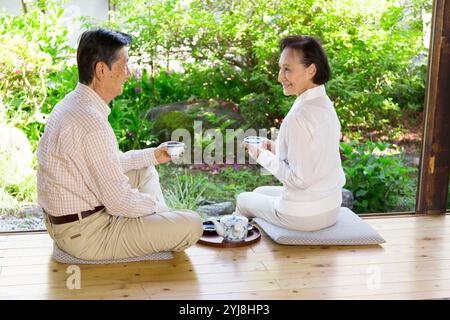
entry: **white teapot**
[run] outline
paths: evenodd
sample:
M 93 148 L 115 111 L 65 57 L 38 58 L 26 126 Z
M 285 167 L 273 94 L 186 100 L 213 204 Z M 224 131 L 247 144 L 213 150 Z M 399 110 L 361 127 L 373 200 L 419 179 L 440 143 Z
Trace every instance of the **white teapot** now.
M 223 237 L 225 241 L 242 241 L 246 239 L 248 231 L 248 220 L 245 216 L 231 215 L 225 215 L 220 218 L 220 221 L 215 218 L 211 220 L 214 224 L 218 235 Z

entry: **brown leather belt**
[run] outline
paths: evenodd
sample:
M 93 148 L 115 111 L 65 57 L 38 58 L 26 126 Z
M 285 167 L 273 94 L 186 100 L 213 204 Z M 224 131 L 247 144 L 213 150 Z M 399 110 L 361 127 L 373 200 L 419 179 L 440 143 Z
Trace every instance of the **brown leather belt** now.
M 63 224 L 72 222 L 80 220 L 78 214 L 67 215 L 63 216 L 52 216 L 48 213 L 47 215 L 49 219 L 52 224 Z M 82 219 L 87 217 L 105 208 L 104 206 L 98 206 L 93 209 L 94 210 L 85 211 L 81 212 L 81 215 Z

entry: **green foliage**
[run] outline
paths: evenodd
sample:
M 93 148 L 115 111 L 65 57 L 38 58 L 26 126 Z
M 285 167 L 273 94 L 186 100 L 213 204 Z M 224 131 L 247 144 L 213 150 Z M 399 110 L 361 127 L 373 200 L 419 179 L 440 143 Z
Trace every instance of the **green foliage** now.
M 8 214 L 12 215 L 18 212 L 22 204 L 36 201 L 36 176 L 34 171 L 30 169 L 26 171 L 13 161 L 10 158 L 6 153 L 0 152 L 0 216 Z
M 31 6 L 26 14 L 18 15 L 0 15 L 0 71 L 0 89 L 5 110 L 3 121 L 23 130 L 27 135 L 33 147 L 35 148 L 44 128 L 46 116 L 53 106 L 55 88 L 51 89 L 49 81 L 56 74 L 65 67 L 68 54 L 73 51 L 67 44 L 67 29 L 60 25 L 63 9 L 58 6 L 59 2 L 46 3 L 40 3 L 37 7 Z M 58 83 L 59 88 L 67 93 L 71 89 L 65 88 L 66 83 Z
M 175 207 L 195 210 L 202 200 L 223 201 L 230 201 L 235 203 L 237 195 L 242 192 L 251 191 L 260 186 L 267 185 L 281 185 L 279 181 L 271 175 L 267 175 L 261 174 L 260 168 L 248 166 L 235 165 L 221 166 L 202 166 L 202 170 L 168 164 L 166 165 L 158 166 L 162 188 L 167 202 Z
M 414 210 L 417 181 L 417 172 L 416 168 L 406 166 L 401 157 L 396 152 L 396 148 L 392 149 L 389 143 L 370 141 L 364 144 L 360 144 L 356 142 L 352 142 L 348 144 L 341 143 L 341 150 L 343 154 L 343 165 L 346 175 L 347 182 L 345 187 L 353 192 L 354 198 L 354 205 L 355 211 L 359 213 L 368 212 L 386 212 L 395 210 L 404 211 Z
M 109 120 L 118 140 L 119 148 L 124 151 L 152 146 L 159 142 L 158 138 L 152 133 L 153 123 L 143 118 L 140 111 L 130 99 L 119 98 L 114 100 L 111 107 L 111 112 L 109 116 Z
M 424 98 L 425 68 L 427 51 L 423 45 L 422 9 L 430 13 L 431 3 L 421 0 L 411 0 L 400 3 L 387 0 L 352 1 L 348 0 L 289 0 L 283 1 L 261 0 L 256 7 L 253 1 L 248 0 L 238 1 L 228 0 L 217 2 L 194 0 L 188 3 L 176 0 L 158 1 L 141 1 L 130 7 L 126 2 L 117 3 L 118 8 L 110 24 L 136 35 L 132 51 L 143 64 L 150 65 L 154 100 L 164 103 L 169 99 L 184 100 L 192 96 L 203 98 L 220 98 L 239 103 L 250 125 L 277 125 L 290 106 L 283 97 L 277 80 L 279 51 L 278 40 L 289 34 L 306 34 L 320 37 L 327 52 L 334 75 L 328 85 L 328 91 L 338 111 L 344 130 L 385 129 L 396 124 L 402 109 L 421 110 Z M 171 60 L 183 61 L 184 75 L 170 75 L 158 72 L 161 68 L 168 69 Z M 156 81 L 159 77 L 161 81 L 160 91 Z M 254 117 L 250 116 L 254 109 Z
M 163 71 L 156 73 L 152 81 L 152 79 L 149 73 L 145 71 L 143 79 L 147 79 L 145 87 L 147 92 L 151 92 L 152 86 L 152 82 L 154 80 L 155 93 L 150 97 L 154 103 L 163 104 L 170 103 L 178 101 L 184 101 L 189 99 L 195 93 L 191 93 L 192 88 L 196 88 L 191 84 L 187 85 L 186 80 L 190 75 L 186 73 Z
M 193 210 L 197 209 L 200 203 L 204 200 L 205 192 L 207 188 L 207 180 L 205 176 L 191 175 L 187 169 L 180 168 L 171 168 L 170 172 L 168 170 L 160 167 L 160 171 L 164 172 L 161 181 L 165 199 L 169 207 L 176 209 L 186 209 Z
M 20 210 L 20 205 L 18 201 L 12 196 L 2 187 L 0 187 L 0 216 L 12 215 Z
M 343 5 L 350 14 L 344 17 L 339 14 L 340 10 L 327 15 L 331 22 L 336 19 L 343 19 L 342 23 L 336 24 L 339 30 L 334 30 L 332 34 L 324 34 L 323 38 L 331 63 L 334 75 L 328 86 L 329 92 L 334 102 L 344 128 L 349 129 L 372 129 L 387 128 L 388 124 L 395 125 L 402 109 L 422 110 L 424 95 L 426 52 L 423 43 L 423 35 L 420 14 L 420 10 L 411 11 L 406 7 L 401 7 L 389 2 L 368 1 L 362 4 L 367 11 L 356 6 L 357 10 L 348 10 L 352 3 L 346 1 Z M 414 15 L 417 19 L 411 24 Z M 327 26 L 333 30 L 335 26 Z M 404 90 L 407 85 L 409 90 Z
M 270 185 L 282 185 L 277 179 L 271 175 L 262 174 L 260 168 L 256 166 L 232 165 L 213 165 L 209 166 L 201 164 L 200 168 L 195 168 L 198 166 L 192 166 L 188 169 L 185 167 L 170 165 L 159 166 L 160 180 L 163 187 L 163 192 L 170 190 L 177 184 L 177 180 L 182 176 L 189 176 L 193 181 L 197 181 L 198 186 L 204 186 L 205 190 L 197 188 L 191 188 L 187 190 L 192 193 L 192 197 L 197 197 L 199 192 L 198 190 L 202 190 L 201 197 L 207 200 L 218 201 L 228 201 L 235 202 L 236 198 L 238 194 L 246 191 L 252 191 L 259 186 Z M 192 182 L 193 186 L 196 183 Z
M 154 124 L 154 132 L 160 137 L 161 141 L 165 141 L 170 140 L 172 132 L 178 129 L 185 129 L 193 134 L 194 121 L 193 117 L 190 116 L 183 112 L 179 111 L 171 111 L 167 112 L 163 112 L 157 115 Z
M 27 13 L 19 15 L 0 15 L 0 24 L 2 27 L 0 30 L 0 35 L 13 35 L 24 39 L 28 43 L 37 46 L 39 50 L 51 56 L 55 65 L 65 61 L 69 53 L 73 51 L 69 46 L 67 42 L 68 31 L 66 27 L 62 26 L 64 8 L 61 6 L 65 1 L 55 0 L 57 1 L 47 1 L 39 7 L 30 7 Z
M 78 82 L 78 70 L 76 64 L 73 63 L 73 61 L 69 61 L 61 69 L 48 75 L 47 80 L 47 98 L 43 107 L 42 108 L 42 113 L 49 114 L 55 105 L 62 100 L 65 96 L 67 94 L 75 88 Z
M 251 93 L 241 98 L 240 108 L 243 116 L 246 121 L 251 124 L 251 128 L 265 128 L 271 125 L 270 121 L 268 117 L 269 115 L 267 111 L 270 110 L 270 99 L 267 95 L 263 93 L 259 94 Z
M 20 128 L 24 128 L 34 121 L 43 121 L 40 110 L 45 101 L 47 95 L 46 90 L 46 77 L 49 72 L 53 71 L 51 56 L 40 50 L 38 46 L 32 43 L 27 43 L 24 39 L 17 35 L 12 36 L 0 35 L 0 73 L 1 77 L 0 88 L 6 105 L 7 117 L 10 123 Z
M 217 174 L 212 176 L 211 195 L 216 199 L 223 199 L 234 202 L 240 193 L 252 191 L 258 187 L 268 185 L 279 186 L 281 185 L 280 181 L 270 174 L 264 174 L 260 166 L 245 166 L 236 165 L 232 166 L 228 166 L 223 169 Z

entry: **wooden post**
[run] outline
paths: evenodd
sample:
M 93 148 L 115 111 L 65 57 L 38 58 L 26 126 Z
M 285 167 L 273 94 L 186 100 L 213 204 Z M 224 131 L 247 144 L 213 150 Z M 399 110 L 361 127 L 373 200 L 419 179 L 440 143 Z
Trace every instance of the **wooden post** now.
M 426 82 L 425 113 L 422 147 L 422 154 L 420 163 L 419 184 L 417 198 L 416 213 L 423 214 L 443 213 L 446 211 L 448 194 L 450 154 L 450 0 L 434 0 L 430 49 Z

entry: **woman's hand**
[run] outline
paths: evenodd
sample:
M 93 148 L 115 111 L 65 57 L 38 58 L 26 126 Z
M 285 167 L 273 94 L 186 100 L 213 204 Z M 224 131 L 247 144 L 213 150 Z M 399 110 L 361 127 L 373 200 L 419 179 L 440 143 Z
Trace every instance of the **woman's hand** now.
M 159 164 L 162 164 L 167 162 L 171 160 L 171 158 L 167 151 L 167 142 L 165 142 L 161 144 L 156 148 L 155 147 L 154 153 L 155 157 Z
M 266 139 L 262 142 L 261 149 L 270 151 L 271 152 L 274 154 L 276 154 L 276 143 L 273 141 L 269 139 Z
M 250 156 L 256 160 L 258 157 L 261 151 L 262 150 L 254 145 L 246 143 L 243 142 L 244 148 L 246 148 L 248 151 Z

